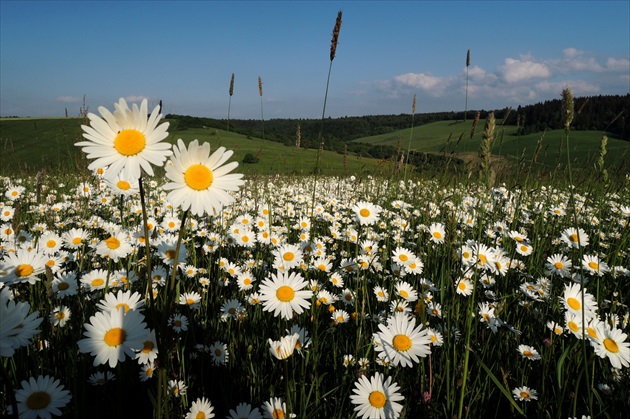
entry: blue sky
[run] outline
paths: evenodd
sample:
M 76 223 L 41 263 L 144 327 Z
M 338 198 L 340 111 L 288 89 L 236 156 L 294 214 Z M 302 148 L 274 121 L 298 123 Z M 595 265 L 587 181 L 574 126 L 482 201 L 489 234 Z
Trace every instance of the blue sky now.
M 529 104 L 557 98 L 566 85 L 578 96 L 630 93 L 630 2 L 624 1 L 245 1 L 147 1 L 132 2 L 99 1 L 0 1 L 0 116 L 63 116 L 66 108 L 70 116 L 78 115 L 83 95 L 92 113 L 101 105 L 111 109 L 120 96 L 134 102 L 146 97 L 153 106 L 162 98 L 165 112 L 226 119 L 231 73 L 236 74 L 230 118 L 261 118 L 261 101 L 256 81 L 263 77 L 263 118 L 321 118 L 328 71 L 331 36 L 338 10 L 343 10 L 343 22 L 331 75 L 326 116 L 342 116 L 410 113 L 413 94 L 417 95 L 417 112 L 461 111 L 465 108 L 466 54 L 470 48 L 468 109 L 492 109 Z

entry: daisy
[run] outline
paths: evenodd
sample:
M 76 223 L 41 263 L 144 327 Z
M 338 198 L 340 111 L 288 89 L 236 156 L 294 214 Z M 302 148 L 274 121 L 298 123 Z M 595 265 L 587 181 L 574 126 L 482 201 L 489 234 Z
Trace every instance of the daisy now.
M 531 346 L 521 344 L 518 348 L 518 352 L 525 358 L 533 361 L 535 360 L 539 360 L 541 359 L 540 355 L 536 349 Z
M 255 279 L 251 273 L 247 271 L 244 271 L 237 275 L 237 285 L 240 291 L 246 291 L 252 288 L 253 288 L 253 283 Z
M 87 155 L 87 159 L 96 159 L 87 167 L 91 170 L 100 167 L 109 167 L 104 176 L 108 179 L 114 179 L 117 175 L 121 175 L 126 179 L 140 179 L 141 169 L 153 177 L 152 165 L 162 166 L 167 157 L 171 155 L 170 144 L 162 141 L 168 136 L 168 122 L 158 125 L 160 119 L 159 106 L 156 106 L 148 118 L 148 103 L 146 99 L 141 102 L 140 109 L 135 103 L 130 110 L 125 100 L 121 98 L 118 103 L 114 104 L 115 110 L 113 114 L 103 106 L 98 108 L 102 118 L 89 112 L 90 126 L 82 126 L 84 131 L 83 136 L 88 140 L 76 143 Z
M 144 305 L 144 300 L 142 300 L 142 295 L 137 292 L 131 293 L 131 291 L 124 291 L 120 290 L 115 293 L 111 292 L 105 294 L 103 299 L 96 305 L 98 309 L 103 312 L 107 312 L 123 308 L 125 314 L 129 312 L 129 310 L 136 310 L 141 309 Z
M 52 290 L 56 297 L 56 298 L 60 299 L 66 296 L 76 295 L 77 291 L 77 284 L 76 275 L 72 273 L 63 273 L 55 276 L 52 282 Z
M 114 380 L 117 378 L 113 372 L 109 371 L 105 372 L 99 371 L 90 375 L 87 382 L 94 386 L 107 384 L 106 383 Z
M 179 333 L 182 331 L 187 331 L 188 325 L 188 320 L 187 316 L 179 314 L 174 314 L 169 318 L 168 325 L 172 327 L 175 332 Z
M 445 237 L 445 228 L 443 224 L 441 223 L 433 223 L 429 226 L 428 230 L 431 236 L 430 240 L 435 243 L 441 244 L 444 243 Z
M 227 364 L 229 357 L 229 353 L 227 348 L 227 344 L 223 343 L 219 341 L 216 341 L 209 347 L 208 352 L 210 353 L 214 365 L 223 365 Z
M 272 274 L 272 278 L 262 282 L 259 290 L 261 294 L 260 300 L 263 304 L 263 311 L 273 311 L 275 316 L 281 316 L 287 320 L 293 318 L 293 312 L 300 314 L 306 309 L 310 308 L 310 299 L 314 293 L 310 290 L 304 290 L 307 284 L 299 273 L 286 274 L 282 272 L 278 272 L 277 276 Z
M 303 260 L 303 255 L 302 251 L 299 246 L 294 245 L 290 244 L 286 244 L 281 246 L 274 252 L 275 260 L 274 264 L 281 265 L 285 271 L 286 270 L 299 266 Z
M 175 205 L 185 210 L 190 210 L 193 214 L 201 216 L 205 213 L 213 214 L 224 206 L 233 203 L 236 199 L 227 191 L 237 191 L 244 183 L 242 174 L 228 174 L 238 166 L 238 162 L 233 162 L 223 165 L 232 155 L 234 151 L 227 151 L 224 147 L 220 147 L 210 156 L 210 144 L 206 142 L 199 146 L 198 140 L 193 140 L 187 149 L 183 141 L 179 139 L 177 145 L 173 146 L 174 156 L 172 160 L 172 164 L 165 167 L 165 174 L 171 181 L 162 187 L 169 192 L 167 199 Z
M 282 398 L 273 397 L 268 401 L 264 402 L 261 406 L 262 413 L 265 419 L 277 419 L 291 417 L 296 417 L 292 414 L 286 412 L 286 404 Z
M 300 335 L 296 333 L 294 334 L 285 336 L 278 341 L 273 341 L 272 339 L 268 339 L 269 349 L 270 353 L 277 359 L 281 360 L 286 359 L 291 356 L 296 348 L 296 345 L 299 339 Z
M 388 291 L 384 288 L 380 286 L 376 285 L 373 289 L 374 294 L 376 295 L 377 301 L 382 302 L 387 302 L 389 299 L 389 295 Z
M 587 246 L 589 244 L 589 240 L 588 236 L 585 231 L 581 228 L 577 229 L 570 227 L 563 231 L 560 240 L 568 246 L 572 248 L 578 248 Z
M 530 244 L 526 243 L 518 243 L 516 247 L 516 252 L 523 256 L 527 256 L 531 254 L 533 252 L 533 248 Z
M 95 357 L 93 366 L 108 363 L 111 368 L 115 367 L 118 362 L 123 362 L 127 356 L 135 358 L 135 350 L 143 348 L 143 342 L 147 335 L 148 331 L 144 322 L 144 317 L 138 310 L 131 310 L 125 314 L 122 306 L 120 309 L 106 313 L 98 312 L 90 318 L 90 323 L 84 324 L 86 330 L 84 334 L 85 338 L 78 341 L 79 350 L 83 353 L 89 353 Z
M 61 237 L 57 234 L 53 232 L 49 232 L 43 234 L 38 240 L 37 245 L 38 243 L 38 249 L 47 255 L 51 255 L 58 251 L 62 245 L 62 241 Z
M 589 319 L 596 315 L 597 307 L 597 303 L 593 295 L 581 289 L 580 284 L 574 283 L 565 285 L 565 289 L 563 294 L 562 301 L 565 309 L 569 312 L 581 316 L 582 311 L 585 311 L 586 318 Z
M 349 354 L 345 354 L 343 358 L 343 366 L 347 368 L 350 366 L 351 366 L 355 365 L 356 361 L 353 355 Z
M 84 287 L 92 291 L 104 289 L 107 283 L 108 279 L 108 271 L 101 269 L 95 269 L 83 276 L 80 281 Z
M 186 395 L 187 391 L 187 387 L 183 380 L 169 380 L 168 384 L 170 393 L 175 397 L 178 398 L 183 395 Z
M 572 267 L 572 263 L 570 259 L 565 256 L 561 254 L 555 254 L 548 257 L 546 261 L 546 274 L 549 275 L 556 274 L 564 278 L 569 277 L 570 275 L 570 271 Z
M 347 323 L 350 317 L 348 313 L 344 310 L 340 309 L 337 309 L 332 313 L 331 318 L 336 325 L 344 323 Z
M 156 368 L 155 364 L 151 363 L 148 363 L 141 366 L 141 370 L 139 374 L 139 379 L 143 382 L 147 381 L 148 379 L 152 377 L 154 373 L 157 368 Z
M 50 321 L 53 326 L 64 327 L 71 316 L 71 312 L 69 308 L 65 306 L 56 306 L 50 314 Z
M 97 244 L 95 250 L 96 254 L 103 257 L 112 259 L 115 262 L 129 255 L 132 250 L 132 246 L 127 237 L 127 234 L 122 231 L 111 234 L 107 239 L 103 240 Z
M 407 264 L 412 260 L 413 256 L 414 256 L 412 252 L 405 248 L 399 247 L 397 247 L 394 252 L 392 258 L 395 263 L 403 266 Z
M 235 319 L 245 314 L 245 309 L 242 304 L 238 300 L 234 299 L 230 299 L 223 303 L 220 316 L 223 321 L 223 319 L 227 320 L 228 318 Z
M 198 310 L 201 302 L 201 296 L 198 292 L 192 291 L 194 292 L 185 292 L 180 295 L 178 304 L 188 306 L 191 310 Z
M 398 281 L 395 285 L 396 291 L 398 295 L 407 301 L 412 302 L 417 301 L 418 297 L 417 291 L 408 283 L 404 281 Z
M 175 257 L 177 253 L 177 248 L 178 236 L 171 234 L 165 234 L 160 236 L 157 243 L 157 252 L 163 263 L 169 266 L 173 266 L 175 262 Z M 177 266 L 183 263 L 185 264 L 187 256 L 187 249 L 183 242 L 179 249 L 177 264 Z
M 590 273 L 601 277 L 606 273 L 610 271 L 610 269 L 606 263 L 600 260 L 598 256 L 594 255 L 584 255 L 582 261 L 582 265 L 584 269 Z
M 4 261 L 0 262 L 0 283 L 4 282 L 8 284 L 29 282 L 32 285 L 41 279 L 37 276 L 42 274 L 45 270 L 46 255 L 41 252 L 24 250 L 20 249 L 15 252 L 10 252 L 4 256 Z
M 381 208 L 369 202 L 361 201 L 355 204 L 352 208 L 352 210 L 355 214 L 357 220 L 359 221 L 360 225 L 372 225 L 377 221 L 380 214 L 382 210 Z
M 154 360 L 157 359 L 158 353 L 157 342 L 156 337 L 155 330 L 147 330 L 147 333 L 142 344 L 142 346 L 135 355 L 135 359 L 137 359 L 139 364 L 148 364 L 153 363 Z
M 262 419 L 262 416 L 258 408 L 254 408 L 249 404 L 244 402 L 237 405 L 235 409 L 230 409 L 227 419 Z
M 185 418 L 186 419 L 207 419 L 215 417 L 214 408 L 206 397 L 202 397 L 193 402 Z
M 353 393 L 350 397 L 351 403 L 356 405 L 354 409 L 358 416 L 364 419 L 394 419 L 399 417 L 403 407 L 400 403 L 404 398 L 400 393 L 400 386 L 396 383 L 392 381 L 392 377 L 388 377 L 386 381 L 381 373 L 377 372 L 372 377 L 362 376 L 355 383 Z
M 525 386 L 514 388 L 512 392 L 515 397 L 518 401 L 526 401 L 537 400 L 537 391 L 526 386 Z
M 456 293 L 460 295 L 467 296 L 471 295 L 473 290 L 473 284 L 468 278 L 462 277 L 457 281 L 456 286 Z
M 594 350 L 596 354 L 602 358 L 608 358 L 613 368 L 621 369 L 630 366 L 630 344 L 627 340 L 628 335 L 621 330 L 615 327 L 611 328 L 603 322 L 599 324 L 597 330 L 598 340 L 594 341 Z
M 24 380 L 21 383 L 21 388 L 15 392 L 15 398 L 17 402 L 18 413 L 20 417 L 37 418 L 37 417 L 46 418 L 63 415 L 60 409 L 67 405 L 71 398 L 70 392 L 61 385 L 59 380 L 47 375 L 42 377 L 41 375 L 36 378 L 31 377 L 28 381 Z
M 399 364 L 403 367 L 412 367 L 414 362 L 419 362 L 419 357 L 425 357 L 431 352 L 430 347 L 431 341 L 428 336 L 427 330 L 422 328 L 422 326 L 415 327 L 415 318 L 410 318 L 404 313 L 397 313 L 388 319 L 387 325 L 379 324 L 379 332 L 375 333 L 374 339 L 381 343 L 374 348 L 378 352 L 384 352 L 385 358 L 395 366 Z
M 138 179 L 126 179 L 122 173 L 111 179 L 105 179 L 107 185 L 112 192 L 117 195 L 126 196 L 132 196 L 139 193 L 139 184 Z
M 37 328 L 43 320 L 39 315 L 38 311 L 29 314 L 30 304 L 26 302 L 16 302 L 9 299 L 9 292 L 7 288 L 3 288 L 0 297 L 0 356 L 7 357 L 11 357 L 18 348 L 30 345 L 30 339 L 41 331 Z
M 294 324 L 290 330 L 286 330 L 287 334 L 293 336 L 291 335 L 298 334 L 298 339 L 295 344 L 295 349 L 301 353 L 301 350 L 306 348 L 312 343 L 307 330 L 302 328 L 299 326 Z
M 62 234 L 62 238 L 66 247 L 74 250 L 80 248 L 90 240 L 90 234 L 86 230 L 74 228 Z

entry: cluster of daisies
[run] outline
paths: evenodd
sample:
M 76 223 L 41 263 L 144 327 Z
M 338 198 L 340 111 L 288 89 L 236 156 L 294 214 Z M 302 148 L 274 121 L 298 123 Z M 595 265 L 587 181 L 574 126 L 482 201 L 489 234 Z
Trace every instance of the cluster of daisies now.
M 34 346 L 46 350 L 60 336 L 95 368 L 85 380 L 98 387 L 116 382 L 115 367 L 133 362 L 140 383 L 155 383 L 158 372 L 167 371 L 169 398 L 186 410 L 187 417 L 213 417 L 219 402 L 200 388 L 193 365 L 238 371 L 239 385 L 249 386 L 249 369 L 273 368 L 281 362 L 310 362 L 333 377 L 353 377 L 351 392 L 333 379 L 325 384 L 351 394 L 341 408 L 362 418 L 401 416 L 402 412 L 442 402 L 437 377 L 444 379 L 449 356 L 443 346 L 465 352 L 465 333 L 494 337 L 485 349 L 477 338 L 471 348 L 480 352 L 519 354 L 524 372 L 530 364 L 557 357 L 558 345 L 587 340 L 591 352 L 608 367 L 597 375 L 602 392 L 623 387 L 630 364 L 628 295 L 629 291 L 630 195 L 628 188 L 617 194 L 607 194 L 603 205 L 590 196 L 543 187 L 536 191 L 463 185 L 444 187 L 432 181 L 395 182 L 376 178 L 305 178 L 297 181 L 276 177 L 245 184 L 228 160 L 233 153 L 220 147 L 212 154 L 208 143 L 178 141 L 173 147 L 166 142 L 168 123 L 161 123 L 158 109 L 149 114 L 146 102 L 129 108 L 122 98 L 113 112 L 99 107 L 100 116 L 90 114 L 81 146 L 89 159 L 93 177 L 71 185 L 49 183 L 38 189 L 24 180 L 3 178 L 0 242 L 0 357 L 14 359 Z M 56 377 L 31 375 L 17 368 L 25 380 L 15 394 L 18 411 L 32 417 L 56 415 L 73 399 Z M 277 417 L 302 416 L 290 394 L 269 393 L 267 384 L 257 390 L 258 399 L 220 408 L 231 417 Z M 527 402 L 550 396 L 538 393 L 538 383 L 525 373 L 509 377 L 513 400 Z M 418 378 L 417 369 L 430 364 L 436 376 Z M 164 166 L 165 181 L 152 178 L 153 166 Z M 412 392 L 419 378 L 427 390 L 422 395 Z M 173 348 L 185 351 L 186 364 Z M 245 364 L 248 356 L 254 356 L 257 365 Z M 189 405 L 188 395 L 200 396 Z M 333 343 L 331 349 L 316 339 Z

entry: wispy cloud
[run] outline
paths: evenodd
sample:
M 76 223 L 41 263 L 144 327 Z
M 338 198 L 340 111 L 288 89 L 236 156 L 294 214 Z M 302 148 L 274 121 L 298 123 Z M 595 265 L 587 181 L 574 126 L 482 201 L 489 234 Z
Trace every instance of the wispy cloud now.
M 67 96 L 60 96 L 55 99 L 59 102 L 64 103 L 81 103 L 83 100 L 83 98 L 81 97 Z

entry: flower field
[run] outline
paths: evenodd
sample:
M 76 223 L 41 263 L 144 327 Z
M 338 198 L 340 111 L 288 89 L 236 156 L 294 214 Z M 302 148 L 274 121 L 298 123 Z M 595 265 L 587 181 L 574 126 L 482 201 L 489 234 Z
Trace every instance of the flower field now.
M 573 188 L 541 183 L 534 186 L 494 185 L 473 180 L 450 184 L 405 173 L 405 177 L 241 177 L 228 149 L 192 142 L 165 143 L 168 128 L 155 109 L 147 119 L 146 102 L 130 109 L 122 99 L 113 113 L 99 107 L 101 116 L 91 114 L 81 147 L 91 162 L 92 177 L 0 178 L 0 359 L 1 363 L 0 414 L 25 417 L 168 417 L 369 418 L 468 417 L 621 418 L 630 416 L 630 310 L 630 181 L 619 184 L 594 181 Z M 165 178 L 153 177 L 153 166 L 165 165 Z

